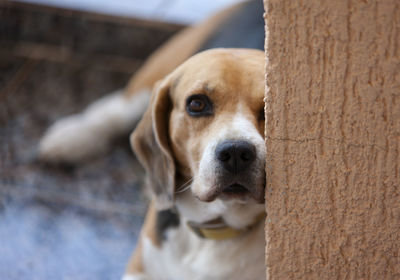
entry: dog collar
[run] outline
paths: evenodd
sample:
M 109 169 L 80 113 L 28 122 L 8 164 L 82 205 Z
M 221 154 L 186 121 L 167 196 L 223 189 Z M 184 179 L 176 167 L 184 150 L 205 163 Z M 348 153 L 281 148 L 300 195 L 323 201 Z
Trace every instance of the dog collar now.
M 188 221 L 187 224 L 190 229 L 197 235 L 202 238 L 210 239 L 215 240 L 222 240 L 231 239 L 239 236 L 251 230 L 257 226 L 261 221 L 265 219 L 266 213 L 262 213 L 256 217 L 255 221 L 251 225 L 247 227 L 242 229 L 238 229 L 228 226 L 225 222 L 221 217 L 215 219 L 204 223 L 199 223 Z

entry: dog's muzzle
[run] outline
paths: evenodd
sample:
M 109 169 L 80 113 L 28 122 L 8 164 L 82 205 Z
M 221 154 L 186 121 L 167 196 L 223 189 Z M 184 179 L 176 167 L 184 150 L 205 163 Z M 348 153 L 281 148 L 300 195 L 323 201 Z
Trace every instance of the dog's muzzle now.
M 253 144 L 247 141 L 239 140 L 226 140 L 219 143 L 215 149 L 215 158 L 220 168 L 219 177 L 219 187 L 214 189 L 212 196 L 216 197 L 217 196 L 223 199 L 235 199 L 244 200 L 251 196 L 260 202 L 263 198 L 263 186 L 259 186 L 254 180 L 254 169 L 258 167 L 256 162 L 257 154 L 257 149 Z

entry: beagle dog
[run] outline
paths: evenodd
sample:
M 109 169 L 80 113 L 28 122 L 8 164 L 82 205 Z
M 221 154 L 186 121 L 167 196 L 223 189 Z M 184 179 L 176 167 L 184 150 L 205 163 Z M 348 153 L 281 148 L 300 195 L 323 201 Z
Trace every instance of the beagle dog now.
M 222 280 L 265 279 L 264 209 L 265 163 L 266 151 L 264 143 L 264 52 L 250 49 L 213 49 L 198 54 L 189 59 L 164 78 L 155 88 L 146 112 L 131 136 L 132 148 L 147 172 L 147 184 L 153 196 L 137 247 L 128 265 L 123 280 L 153 279 L 158 280 Z
M 110 94 L 90 105 L 84 112 L 61 119 L 50 127 L 39 144 L 39 157 L 48 162 L 63 162 L 76 163 L 93 155 L 99 155 L 107 148 L 114 137 L 131 131 L 137 121 L 144 115 L 131 137 L 132 147 L 147 172 L 147 184 L 152 194 L 152 200 L 147 213 L 139 242 L 127 266 L 123 280 L 161 280 L 165 279 L 250 280 L 265 279 L 264 201 L 264 189 L 265 179 L 264 166 L 266 153 L 264 143 L 264 52 L 255 50 L 243 49 L 217 49 L 201 52 L 189 59 L 196 52 L 212 48 L 229 47 L 262 48 L 264 43 L 263 5 L 261 0 L 253 0 L 233 6 L 214 15 L 202 23 L 184 29 L 157 50 L 134 75 L 125 90 Z

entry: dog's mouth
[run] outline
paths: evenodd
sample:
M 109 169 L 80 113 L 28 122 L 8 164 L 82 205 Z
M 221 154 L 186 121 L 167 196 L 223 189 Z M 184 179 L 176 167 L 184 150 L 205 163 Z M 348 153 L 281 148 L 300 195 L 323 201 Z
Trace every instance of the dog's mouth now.
M 213 201 L 218 198 L 224 201 L 235 201 L 239 202 L 246 203 L 254 201 L 258 203 L 264 203 L 264 187 L 253 187 L 253 185 L 249 186 L 245 184 L 240 184 L 240 182 L 232 182 L 229 184 L 216 186 L 210 189 L 202 196 L 196 196 L 200 200 L 205 202 L 209 202 Z
M 241 195 L 246 193 L 250 193 L 249 192 L 244 186 L 235 183 L 229 186 L 224 189 L 223 189 L 222 193 L 228 194 L 229 195 L 231 194 L 236 195 L 234 194 Z
M 235 199 L 239 199 L 241 200 L 249 198 L 251 195 L 250 191 L 244 186 L 236 183 L 235 183 L 231 185 L 230 185 L 223 189 L 220 195 L 219 196 L 222 200 Z

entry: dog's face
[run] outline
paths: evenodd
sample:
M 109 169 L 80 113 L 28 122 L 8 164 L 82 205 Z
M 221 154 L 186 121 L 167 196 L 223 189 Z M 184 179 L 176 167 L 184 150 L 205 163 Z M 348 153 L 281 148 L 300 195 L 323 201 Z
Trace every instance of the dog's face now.
M 266 155 L 264 141 L 264 55 L 262 51 L 229 49 L 220 49 L 203 52 L 193 57 L 179 67 L 159 84 L 154 94 L 148 111 L 131 138 L 134 149 L 150 176 L 150 185 L 162 205 L 179 197 L 194 197 L 195 201 L 189 199 L 191 207 L 207 207 L 207 204 L 215 208 L 224 209 L 240 206 L 241 211 L 250 205 L 261 204 L 264 200 L 265 173 L 264 166 Z
M 258 56 L 259 52 L 243 53 L 238 51 L 225 52 L 227 51 L 208 53 L 195 57 L 189 63 L 184 65 L 174 73 L 173 82 L 174 87 L 170 92 L 173 104 L 169 122 L 170 143 L 180 172 L 184 173 L 185 178 L 194 178 L 190 189 L 196 197 L 202 201 L 210 202 L 216 199 L 245 201 L 252 200 L 262 202 L 264 198 L 264 173 L 265 151 L 263 132 L 264 128 L 264 105 L 263 101 L 264 85 L 263 56 Z

